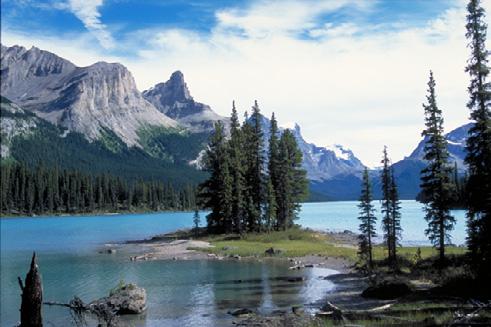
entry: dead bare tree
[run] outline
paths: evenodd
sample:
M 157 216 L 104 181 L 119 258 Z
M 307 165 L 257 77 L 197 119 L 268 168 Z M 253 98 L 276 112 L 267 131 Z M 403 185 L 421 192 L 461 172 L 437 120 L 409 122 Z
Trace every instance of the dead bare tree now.
M 36 260 L 36 255 L 34 251 L 29 271 L 26 276 L 24 284 L 20 277 L 17 278 L 22 292 L 22 299 L 20 313 L 21 311 L 21 320 L 20 327 L 43 327 L 42 318 L 42 283 L 41 278 Z

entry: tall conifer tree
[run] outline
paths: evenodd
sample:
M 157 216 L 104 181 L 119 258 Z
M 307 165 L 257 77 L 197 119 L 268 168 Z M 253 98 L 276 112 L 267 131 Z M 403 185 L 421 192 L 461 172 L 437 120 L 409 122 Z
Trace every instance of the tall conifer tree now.
M 359 217 L 360 223 L 359 228 L 360 232 L 359 245 L 359 254 L 362 259 L 367 261 L 370 268 L 373 267 L 373 261 L 372 248 L 373 238 L 376 237 L 376 229 L 375 225 L 376 223 L 375 210 L 372 203 L 372 196 L 371 185 L 367 168 L 365 168 L 363 173 L 362 188 L 359 205 L 360 213 Z
M 397 246 L 401 236 L 401 230 L 400 220 L 401 216 L 400 211 L 400 202 L 396 182 L 387 152 L 387 148 L 385 145 L 383 152 L 383 158 L 381 162 L 383 166 L 381 173 L 382 199 L 382 212 L 383 216 L 382 221 L 382 226 L 384 233 L 384 238 L 388 252 L 388 259 L 390 263 L 394 265 L 397 260 Z
M 445 254 L 445 241 L 450 239 L 449 233 L 453 228 L 455 220 L 450 214 L 450 207 L 453 200 L 454 188 L 454 184 L 451 179 L 452 170 L 448 163 L 448 152 L 444 135 L 442 111 L 438 108 L 436 101 L 435 88 L 435 81 L 431 70 L 428 85 L 427 103 L 423 104 L 425 115 L 425 124 L 426 128 L 422 133 L 426 140 L 424 151 L 424 159 L 428 164 L 421 172 L 421 186 L 425 203 L 424 210 L 426 214 L 425 217 L 428 223 L 428 227 L 425 232 L 433 244 L 438 249 L 440 260 L 443 261 Z
M 402 236 L 401 217 L 401 211 L 400 213 L 401 205 L 398 190 L 393 168 L 391 165 L 390 171 L 391 175 L 390 182 L 390 197 L 391 217 L 392 221 L 391 225 L 392 229 L 391 233 L 392 235 L 392 246 L 393 256 L 392 260 L 394 264 L 397 259 L 397 247 Z
M 466 27 L 467 31 L 466 36 L 469 41 L 468 47 L 472 50 L 466 69 L 472 79 L 468 88 L 470 99 L 467 105 L 471 112 L 470 118 L 475 122 L 469 131 L 467 142 L 467 153 L 466 160 L 469 170 L 467 189 L 468 197 L 468 244 L 475 266 L 484 275 L 491 273 L 491 116 L 490 112 L 491 96 L 491 86 L 487 79 L 489 74 L 488 59 L 488 52 L 485 45 L 487 30 L 487 26 L 485 22 L 485 12 L 481 5 L 480 0 L 470 0 L 467 7 L 468 12 Z
M 308 182 L 306 176 L 306 172 L 302 167 L 302 154 L 298 147 L 293 133 L 288 129 L 283 132 L 279 142 L 278 181 L 277 201 L 278 207 L 277 218 L 278 228 L 286 229 L 292 226 L 295 219 L 297 219 L 298 212 L 300 209 L 300 203 L 304 200 L 308 193 Z
M 227 145 L 225 138 L 223 126 L 222 122 L 217 122 L 206 153 L 206 168 L 210 173 L 211 177 L 200 186 L 202 190 L 201 195 L 204 199 L 204 206 L 211 209 L 211 211 L 207 218 L 208 227 L 211 232 L 218 233 L 222 233 L 230 231 L 232 224 L 232 180 L 229 169 Z
M 262 117 L 257 101 L 255 101 L 251 117 L 249 122 L 245 121 L 245 125 L 251 125 L 246 129 L 248 138 L 245 142 L 247 167 L 246 176 L 246 182 L 248 185 L 248 194 L 249 200 L 248 207 L 248 229 L 252 231 L 259 231 L 261 226 L 262 213 L 265 202 L 265 183 L 264 166 L 265 162 L 264 153 L 263 132 L 261 123 Z
M 245 159 L 243 152 L 244 143 L 237 112 L 234 101 L 232 104 L 230 139 L 230 164 L 232 168 L 231 174 L 232 176 L 232 215 L 234 223 L 233 231 L 242 234 L 244 231 L 244 226 L 246 214 L 245 195 L 246 195 L 245 191 Z

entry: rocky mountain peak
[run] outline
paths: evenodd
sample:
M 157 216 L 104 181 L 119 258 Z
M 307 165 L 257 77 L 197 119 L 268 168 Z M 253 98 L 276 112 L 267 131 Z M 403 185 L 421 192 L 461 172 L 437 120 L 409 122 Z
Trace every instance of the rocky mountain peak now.
M 196 132 L 211 131 L 216 121 L 227 121 L 227 119 L 217 114 L 207 105 L 195 101 L 191 95 L 184 79 L 184 74 L 180 71 L 175 71 L 166 82 L 160 83 L 149 89 L 143 92 L 144 98 L 155 106 L 158 110 L 187 127 Z
M 26 51 L 19 47 L 12 47 L 2 50 L 1 90 L 2 94 L 29 111 L 55 124 L 63 126 L 70 130 L 82 133 L 90 140 L 99 139 L 104 132 L 109 130 L 119 137 L 128 145 L 139 145 L 138 131 L 148 126 L 169 127 L 178 127 L 178 123 L 158 111 L 153 105 L 146 101 L 137 89 L 133 76 L 124 65 L 116 63 L 99 62 L 87 67 L 77 67 L 70 62 L 50 52 L 34 48 Z M 3 61 L 8 54 L 9 60 Z

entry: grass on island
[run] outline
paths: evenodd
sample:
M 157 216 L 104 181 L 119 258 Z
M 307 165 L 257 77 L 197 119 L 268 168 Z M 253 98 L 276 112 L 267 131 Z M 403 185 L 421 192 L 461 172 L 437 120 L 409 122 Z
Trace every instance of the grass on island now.
M 281 252 L 275 256 L 282 257 L 298 257 L 312 255 L 341 258 L 354 262 L 358 261 L 357 248 L 356 244 L 343 244 L 328 235 L 299 227 L 294 227 L 284 231 L 275 231 L 267 233 L 252 233 L 244 235 L 240 237 L 236 235 L 225 235 L 209 236 L 205 239 L 210 242 L 214 247 L 206 249 L 205 251 L 223 256 L 234 255 L 239 255 L 245 257 L 264 257 L 266 250 L 272 248 Z M 412 260 L 416 255 L 418 247 L 399 247 L 398 254 L 402 257 Z M 429 258 L 438 254 L 434 248 L 428 246 L 426 247 L 420 247 L 421 255 L 421 259 Z M 374 259 L 381 260 L 387 256 L 384 246 L 374 246 Z M 466 253 L 466 248 L 454 247 L 448 247 L 446 250 L 448 255 L 457 255 Z

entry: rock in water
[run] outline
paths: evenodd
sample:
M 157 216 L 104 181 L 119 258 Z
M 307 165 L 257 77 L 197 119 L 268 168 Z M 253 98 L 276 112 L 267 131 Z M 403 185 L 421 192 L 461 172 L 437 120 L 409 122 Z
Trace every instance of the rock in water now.
M 18 280 L 22 291 L 22 300 L 20 312 L 21 312 L 21 322 L 20 327 L 43 327 L 41 310 L 42 306 L 42 284 L 41 279 L 36 262 L 36 255 L 34 252 L 32 259 L 30 269 L 25 278 L 25 285 L 19 276 Z
M 245 308 L 241 308 L 233 311 L 229 311 L 228 313 L 233 316 L 237 317 L 241 317 L 249 315 L 253 313 L 253 311 L 249 309 Z
M 105 307 L 109 311 L 115 312 L 117 314 L 139 314 L 146 310 L 146 291 L 142 288 L 130 283 L 117 288 L 111 292 L 109 296 L 93 301 L 88 305 L 89 309 L 94 308 L 100 308 Z

